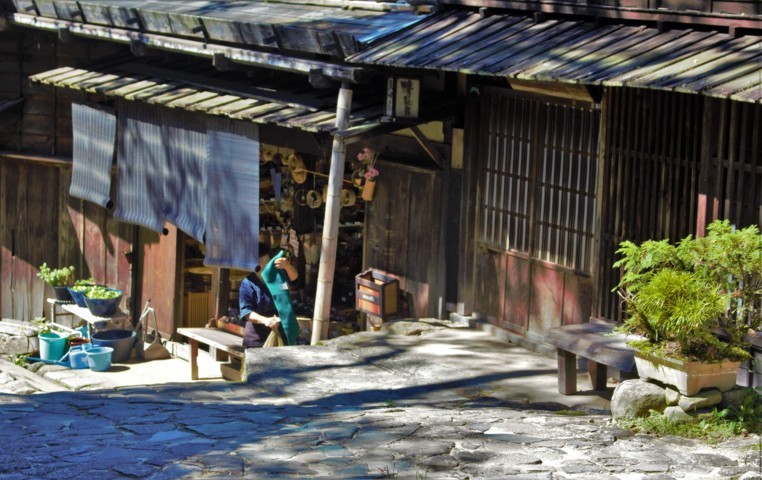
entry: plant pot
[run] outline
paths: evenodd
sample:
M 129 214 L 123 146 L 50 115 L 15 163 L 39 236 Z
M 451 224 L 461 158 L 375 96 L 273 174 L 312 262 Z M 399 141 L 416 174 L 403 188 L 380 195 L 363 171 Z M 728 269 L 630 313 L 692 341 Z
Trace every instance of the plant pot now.
M 70 303 L 75 302 L 67 286 L 56 286 L 53 287 L 56 300 L 63 302 Z
M 40 358 L 44 360 L 53 361 L 59 360 L 63 357 L 66 344 L 66 337 L 62 337 L 54 332 L 44 333 L 38 335 L 39 341 Z
M 101 317 L 108 317 L 114 315 L 122 297 L 122 291 L 116 290 L 120 292 L 118 297 L 107 299 L 96 299 L 85 297 L 85 302 L 87 307 L 93 315 Z
M 364 184 L 365 180 L 364 175 L 364 171 L 358 169 L 358 170 L 353 171 L 352 176 L 352 181 L 355 186 L 361 186 Z
M 114 330 L 106 330 L 92 334 L 92 344 L 97 347 L 109 347 L 113 349 L 111 360 L 114 363 L 123 363 L 129 361 L 134 344 L 136 340 L 136 333 L 131 330 L 116 329 Z
M 735 387 L 738 370 L 741 362 L 725 360 L 712 363 L 696 361 L 684 361 L 672 358 L 653 355 L 634 350 L 635 362 L 640 379 L 653 380 L 676 387 L 682 395 L 691 396 L 706 388 L 715 388 L 721 391 L 726 391 Z
M 371 201 L 373 199 L 376 181 L 374 180 L 368 180 L 365 184 L 363 188 L 362 195 L 363 200 L 367 202 Z
M 68 287 L 69 292 L 71 297 L 78 307 L 87 308 L 85 300 L 85 295 L 87 292 L 87 290 L 81 291 L 74 290 L 70 287 Z

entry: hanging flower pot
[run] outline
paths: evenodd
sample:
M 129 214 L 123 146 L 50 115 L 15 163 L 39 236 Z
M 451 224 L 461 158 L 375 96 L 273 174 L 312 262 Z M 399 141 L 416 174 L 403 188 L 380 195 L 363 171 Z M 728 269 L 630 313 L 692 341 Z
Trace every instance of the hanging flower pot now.
M 367 202 L 371 201 L 374 195 L 375 185 L 376 182 L 374 177 L 374 179 L 368 179 L 365 184 L 363 188 L 362 195 L 363 200 Z
M 365 171 L 361 169 L 358 169 L 353 171 L 352 176 L 352 181 L 354 185 L 358 186 L 362 186 L 366 177 L 364 177 Z

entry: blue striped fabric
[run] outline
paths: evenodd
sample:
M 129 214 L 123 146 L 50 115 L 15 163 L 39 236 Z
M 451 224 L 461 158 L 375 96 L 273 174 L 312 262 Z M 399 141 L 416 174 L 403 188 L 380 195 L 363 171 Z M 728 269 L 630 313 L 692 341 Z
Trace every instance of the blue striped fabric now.
M 113 109 L 93 104 L 73 101 L 72 106 L 73 160 L 72 177 L 69 192 L 71 196 L 89 201 L 106 208 L 110 208 L 114 205 L 110 198 L 111 176 L 112 166 L 114 158 L 116 139 L 116 116 Z
M 206 170 L 205 163 L 207 158 L 206 135 L 206 121 L 203 117 L 178 109 L 164 109 L 163 116 L 164 142 L 167 161 L 164 166 L 164 205 L 162 213 L 166 219 L 197 240 L 203 242 L 206 212 Z
M 209 118 L 207 125 L 207 146 L 208 150 L 207 173 L 207 208 L 205 265 L 234 268 L 252 271 L 256 268 L 258 261 L 259 213 L 259 136 L 258 127 L 253 124 L 214 118 Z
M 161 111 L 157 108 L 141 105 L 128 101 L 119 101 L 117 105 L 119 129 L 117 156 L 118 178 L 115 218 L 128 223 L 140 225 L 157 232 L 163 232 L 164 218 L 162 212 L 164 204 L 164 170 L 167 163 L 166 152 L 162 140 L 162 130 Z

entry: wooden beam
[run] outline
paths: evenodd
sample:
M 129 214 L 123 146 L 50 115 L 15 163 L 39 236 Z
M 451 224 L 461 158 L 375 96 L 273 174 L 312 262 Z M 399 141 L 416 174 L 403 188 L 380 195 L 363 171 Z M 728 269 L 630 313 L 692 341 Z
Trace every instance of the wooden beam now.
M 441 0 L 439 4 L 483 8 L 505 9 L 553 14 L 572 15 L 576 17 L 584 16 L 640 21 L 685 24 L 691 25 L 695 24 L 719 27 L 732 27 L 757 31 L 762 30 L 762 18 L 749 18 L 750 16 L 704 12 L 669 10 L 659 10 L 643 8 L 628 8 L 603 5 L 594 5 L 570 1 L 534 0 L 521 1 L 513 0 Z
M 14 161 L 39 164 L 42 165 L 53 166 L 63 168 L 71 168 L 72 164 L 72 160 L 70 158 L 56 157 L 52 157 L 13 153 L 9 152 L 0 152 L 0 160 Z
M 418 126 L 412 126 L 410 129 L 413 135 L 419 144 L 423 149 L 429 157 L 440 169 L 444 168 L 444 160 L 442 156 L 436 149 L 432 142 L 425 136 Z

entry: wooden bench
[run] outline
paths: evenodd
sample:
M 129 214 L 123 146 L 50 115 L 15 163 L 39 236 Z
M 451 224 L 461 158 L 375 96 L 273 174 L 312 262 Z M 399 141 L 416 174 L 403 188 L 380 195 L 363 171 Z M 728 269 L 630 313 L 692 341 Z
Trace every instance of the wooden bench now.
M 558 392 L 568 396 L 577 392 L 577 369 L 576 356 L 588 359 L 588 370 L 591 380 L 593 390 L 605 390 L 607 381 L 607 367 L 617 368 L 620 372 L 620 379 L 632 378 L 636 376 L 633 351 L 625 344 L 626 335 L 612 333 L 613 327 L 610 323 L 594 322 L 557 327 L 548 331 L 545 336 L 545 341 L 557 347 L 558 373 Z
M 197 361 L 199 344 L 209 345 L 211 351 L 224 352 L 230 357 L 237 358 L 242 364 L 245 357 L 245 350 L 242 344 L 242 337 L 226 331 L 214 328 L 178 328 L 177 332 L 189 339 L 190 349 L 191 379 L 198 380 L 198 365 Z M 235 377 L 234 369 L 227 368 L 223 365 L 221 369 L 224 377 L 233 380 L 241 381 L 240 372 Z

